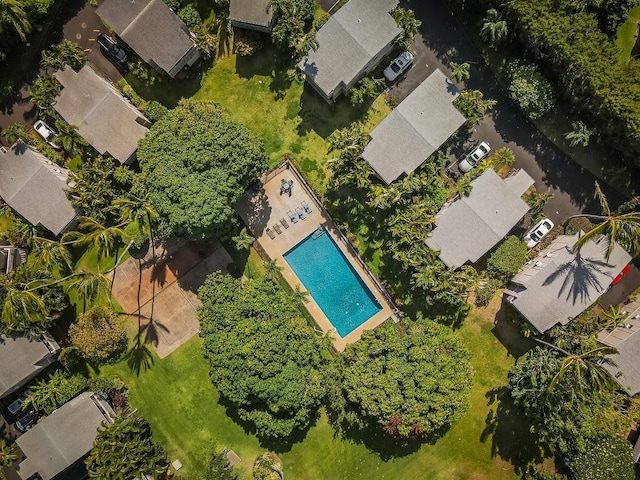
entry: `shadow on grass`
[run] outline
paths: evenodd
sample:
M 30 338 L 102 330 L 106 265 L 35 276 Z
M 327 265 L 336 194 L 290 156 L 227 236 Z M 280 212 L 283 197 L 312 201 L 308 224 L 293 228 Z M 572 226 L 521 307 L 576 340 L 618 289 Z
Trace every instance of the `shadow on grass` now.
M 489 405 L 497 404 L 495 410 L 490 410 L 485 421 L 485 427 L 479 439 L 483 443 L 491 439 L 492 445 L 491 452 L 493 457 L 498 456 L 514 465 L 515 473 L 520 474 L 524 473 L 530 463 L 540 464 L 545 459 L 545 454 L 537 444 L 537 436 L 530 432 L 530 424 L 527 420 L 521 408 L 514 405 L 507 387 L 501 386 L 486 393 Z
M 315 426 L 320 417 L 318 409 L 313 413 L 307 426 L 303 429 L 295 429 L 292 434 L 285 438 L 275 438 L 259 436 L 253 423 L 244 420 L 240 417 L 237 406 L 232 402 L 221 394 L 219 398 L 218 404 L 225 408 L 227 416 L 240 426 L 242 427 L 246 435 L 256 435 L 261 447 L 278 454 L 289 452 L 294 445 L 303 441 L 306 437 L 310 429 Z
M 500 309 L 496 313 L 494 325 L 492 332 L 494 335 L 507 350 L 507 355 L 511 356 L 516 360 L 536 345 L 533 339 L 524 337 L 518 325 L 511 320 L 512 315 L 518 315 L 516 311 L 509 305 L 502 302 Z

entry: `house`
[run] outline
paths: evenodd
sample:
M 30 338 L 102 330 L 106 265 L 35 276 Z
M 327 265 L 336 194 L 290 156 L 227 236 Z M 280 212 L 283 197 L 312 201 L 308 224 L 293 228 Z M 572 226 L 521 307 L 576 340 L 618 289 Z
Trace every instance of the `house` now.
M 505 297 L 524 318 L 542 333 L 559 324 L 565 325 L 594 303 L 609 286 L 615 277 L 631 259 L 630 255 L 616 243 L 609 260 L 605 260 L 606 248 L 604 236 L 597 241 L 588 241 L 579 252 L 574 252 L 573 247 L 582 233 L 573 235 L 560 235 L 533 260 L 529 262 L 511 281 L 514 286 L 505 291 Z
M 275 18 L 270 5 L 270 0 L 230 0 L 229 9 L 229 19 L 233 27 L 255 30 L 267 33 L 271 32 L 275 23 Z
M 426 79 L 383 120 L 370 134 L 371 140 L 366 147 L 362 156 L 371 166 L 382 180 L 389 184 L 401 176 L 409 174 L 415 170 L 449 138 L 467 120 L 451 103 L 459 94 L 458 90 L 440 70 L 436 70 Z
M 147 133 L 150 123 L 139 110 L 132 105 L 105 79 L 100 76 L 87 64 L 78 73 L 68 67 L 53 74 L 63 87 L 53 106 L 66 122 L 78 127 L 78 133 L 83 137 L 102 155 L 108 154 L 122 164 L 129 164 L 135 160 L 138 142 Z
M 346 94 L 357 81 L 376 67 L 383 58 L 391 52 L 394 40 L 403 32 L 389 12 L 398 5 L 398 0 L 351 0 L 333 15 L 318 31 L 316 35 L 319 46 L 316 51 L 310 50 L 297 66 L 304 72 L 307 81 L 327 102 L 334 102 L 340 94 Z
M 28 251 L 26 248 L 16 247 L 1 240 L 0 241 L 0 273 L 9 274 L 17 267 L 27 262 Z
M 622 310 L 626 315 L 621 325 L 611 330 L 604 330 L 598 334 L 598 340 L 605 345 L 615 348 L 618 352 L 607 357 L 614 363 L 601 365 L 610 372 L 612 376 L 631 397 L 640 393 L 640 333 L 640 298 L 622 307 Z M 636 460 L 640 457 L 640 446 L 637 446 L 638 450 Z
M 72 206 L 66 195 L 68 171 L 64 168 L 54 164 L 32 147 L 19 141 L 8 149 L 0 148 L 0 197 L 13 209 L 33 225 L 44 227 L 57 236 L 69 229 L 73 224 L 78 213 Z
M 66 470 L 87 455 L 91 450 L 99 427 L 106 423 L 110 423 L 115 414 L 108 404 L 94 395 L 90 392 L 84 392 L 56 410 L 17 439 L 17 444 L 26 458 L 16 468 L 18 475 L 24 480 L 36 479 L 48 480 L 68 478 L 65 474 Z
M 32 339 L 22 336 L 12 336 L 0 335 L 0 400 L 18 391 L 46 367 L 55 361 L 60 347 L 53 338 L 45 334 L 39 339 Z
M 112 28 L 114 32 L 136 52 L 139 57 L 161 73 L 166 74 L 174 78 L 185 68 L 193 65 L 200 58 L 200 53 L 187 27 L 177 15 L 161 0 L 104 0 L 96 11 L 102 20 Z
M 425 242 L 430 249 L 438 251 L 439 258 L 450 268 L 455 269 L 468 262 L 476 262 L 494 246 L 518 223 L 528 211 L 530 207 L 520 198 L 535 182 L 523 169 L 503 180 L 493 169 L 488 169 L 471 182 L 472 190 L 469 196 L 464 196 L 449 204 L 444 206 L 436 216 L 436 226 Z

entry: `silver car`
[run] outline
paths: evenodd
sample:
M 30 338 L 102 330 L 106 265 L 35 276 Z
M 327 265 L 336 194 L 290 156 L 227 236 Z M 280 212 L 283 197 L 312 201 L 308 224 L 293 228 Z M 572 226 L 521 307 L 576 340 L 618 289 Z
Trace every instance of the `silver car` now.
M 391 63 L 384 71 L 384 76 L 388 82 L 392 82 L 410 68 L 412 64 L 414 59 L 414 55 L 408 51 L 403 51 L 399 56 L 394 59 Z
M 465 173 L 469 171 L 475 167 L 487 156 L 491 149 L 487 142 L 482 142 L 468 154 L 460 162 L 458 166 L 459 172 Z

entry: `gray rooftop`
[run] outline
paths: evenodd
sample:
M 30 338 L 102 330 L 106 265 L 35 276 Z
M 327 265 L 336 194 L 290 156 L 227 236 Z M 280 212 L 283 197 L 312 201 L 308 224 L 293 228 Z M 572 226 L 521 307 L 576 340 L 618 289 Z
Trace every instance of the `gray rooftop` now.
M 450 268 L 457 268 L 469 261 L 475 262 L 485 254 L 505 236 L 522 218 L 530 207 L 520 198 L 535 181 L 522 169 L 515 174 L 503 180 L 493 169 L 488 169 L 471 183 L 472 189 L 470 196 L 460 198 L 442 209 L 436 217 L 436 227 L 425 241 L 428 247 L 439 252 L 439 258 Z
M 573 235 L 562 235 L 557 238 L 533 260 L 528 263 L 511 281 L 517 286 L 505 294 L 512 304 L 539 332 L 544 332 L 559 323 L 565 325 L 595 302 L 608 287 L 616 276 L 632 258 L 626 251 L 616 244 L 609 260 L 605 261 L 606 245 L 604 240 L 587 242 L 577 254 L 571 250 L 581 233 Z
M 27 379 L 31 378 L 52 362 L 50 357 L 60 348 L 54 340 L 48 345 L 42 340 L 34 340 L 21 336 L 10 336 L 0 335 L 0 399 L 15 386 L 21 384 Z
M 185 24 L 177 16 L 162 0 L 105 0 L 96 12 L 115 32 L 121 38 L 147 63 L 153 62 L 168 74 L 193 48 L 194 43 Z
M 77 215 L 66 195 L 68 170 L 54 164 L 33 148 L 21 142 L 19 142 L 5 152 L 0 149 L 0 197 L 23 217 L 33 225 L 41 225 L 56 235 L 61 234 Z
M 640 299 L 622 307 L 622 311 L 627 313 L 623 324 L 611 331 L 603 330 L 598 336 L 598 340 L 602 343 L 617 349 L 619 353 L 608 356 L 615 363 L 612 365 L 602 364 L 631 397 L 640 392 L 640 334 Z
M 417 168 L 449 138 L 467 119 L 451 104 L 460 92 L 440 70 L 436 70 L 426 79 L 371 132 L 371 140 L 364 150 L 363 157 L 372 167 L 384 182 L 389 184 L 403 174 L 409 174 Z
M 229 6 L 229 20 L 266 27 L 270 27 L 273 15 L 271 10 L 269 7 L 270 0 L 231 0 Z
M 78 127 L 78 132 L 101 154 L 109 154 L 121 163 L 125 163 L 137 150 L 138 141 L 145 136 L 147 129 L 143 124 L 148 124 L 148 120 L 115 89 L 109 82 L 97 74 L 89 65 L 85 65 L 78 73 L 68 67 L 53 74 L 64 87 L 54 103 L 55 110 L 69 123 Z
M 320 29 L 316 35 L 319 47 L 316 51 L 311 50 L 300 62 L 299 66 L 304 72 L 327 96 L 343 82 L 347 87 L 361 72 L 365 66 L 400 34 L 402 30 L 391 16 L 389 12 L 398 5 L 398 0 L 351 0 L 333 15 Z
M 32 475 L 39 474 L 42 480 L 50 480 L 87 454 L 92 448 L 97 432 L 103 421 L 107 421 L 104 411 L 113 416 L 111 409 L 103 402 L 97 402 L 90 392 L 84 392 L 55 411 L 16 440 L 16 442 L 26 457 L 16 469 L 21 478 L 25 480 L 29 479 Z

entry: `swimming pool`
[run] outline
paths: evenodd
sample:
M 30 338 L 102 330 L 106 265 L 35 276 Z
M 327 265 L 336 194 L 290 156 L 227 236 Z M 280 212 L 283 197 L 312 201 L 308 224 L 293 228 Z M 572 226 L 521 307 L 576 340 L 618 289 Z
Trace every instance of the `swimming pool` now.
M 297 276 L 327 317 L 338 333 L 343 338 L 382 309 L 376 299 L 335 243 L 332 237 L 323 229 L 319 229 L 284 254 L 284 258 Z

